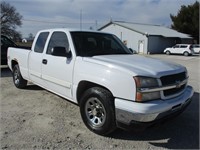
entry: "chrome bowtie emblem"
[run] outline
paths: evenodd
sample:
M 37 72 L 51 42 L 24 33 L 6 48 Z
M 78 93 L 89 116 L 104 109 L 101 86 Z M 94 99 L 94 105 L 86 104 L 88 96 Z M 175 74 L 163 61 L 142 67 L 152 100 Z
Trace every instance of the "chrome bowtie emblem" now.
M 176 83 L 176 88 L 180 88 L 181 86 L 181 81 L 175 81 Z

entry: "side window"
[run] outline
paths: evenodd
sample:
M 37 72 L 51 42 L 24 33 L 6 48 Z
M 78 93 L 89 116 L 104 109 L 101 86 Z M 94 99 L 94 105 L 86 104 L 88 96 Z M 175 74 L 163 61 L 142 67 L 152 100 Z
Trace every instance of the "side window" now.
M 46 54 L 47 52 L 47 54 L 51 54 L 51 52 L 52 48 L 57 47 L 65 47 L 67 51 L 69 48 L 69 44 L 68 39 L 66 33 L 62 32 L 54 32 L 52 35 L 50 40 L 49 43 L 47 50 Z
M 175 45 L 174 48 L 179 48 L 179 45 Z
M 181 45 L 180 48 L 187 48 L 187 46 L 185 45 Z
M 193 48 L 199 48 L 200 46 L 200 45 L 193 45 Z
M 49 34 L 49 32 L 44 32 L 40 33 L 40 34 L 37 39 L 34 50 L 35 52 L 42 53 L 43 52 L 46 41 Z

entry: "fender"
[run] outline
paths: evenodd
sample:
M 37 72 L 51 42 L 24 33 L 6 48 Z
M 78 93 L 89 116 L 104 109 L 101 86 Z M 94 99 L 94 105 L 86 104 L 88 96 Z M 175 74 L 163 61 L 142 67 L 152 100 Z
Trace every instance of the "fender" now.
M 86 81 L 100 86 L 105 87 L 112 93 L 114 97 L 120 97 L 118 98 L 133 100 L 134 102 L 135 96 L 135 90 L 136 92 L 135 86 L 136 88 L 135 83 L 133 77 L 125 72 L 120 71 L 119 69 L 94 63 L 92 63 L 85 61 L 81 58 L 78 58 L 76 61 L 74 72 L 74 76 L 73 93 L 74 98 L 76 97 L 77 89 L 79 85 L 82 81 Z M 134 81 L 132 82 L 129 81 Z

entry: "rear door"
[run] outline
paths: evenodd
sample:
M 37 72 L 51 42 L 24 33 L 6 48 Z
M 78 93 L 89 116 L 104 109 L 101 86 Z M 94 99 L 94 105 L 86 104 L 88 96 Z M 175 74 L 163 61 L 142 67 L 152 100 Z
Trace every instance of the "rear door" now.
M 35 83 L 39 85 L 44 86 L 44 83 L 42 79 L 42 64 L 43 54 L 46 44 L 47 46 L 46 42 L 49 34 L 49 32 L 42 32 L 36 37 L 37 39 L 35 43 L 35 45 L 33 42 L 34 48 L 33 46 L 31 53 L 30 51 L 29 60 L 29 71 L 30 79 Z
M 180 45 L 179 54 L 183 54 L 186 50 L 188 52 L 189 49 L 186 48 L 189 46 L 185 45 Z
M 52 48 L 57 47 L 65 47 L 66 50 L 69 50 L 69 45 L 68 38 L 66 33 L 62 31 L 55 31 L 57 32 L 53 32 L 49 41 L 47 48 L 46 54 L 44 54 L 42 68 L 42 77 L 44 81 L 45 79 L 45 85 L 49 90 L 54 92 L 58 94 L 67 98 L 71 99 L 72 95 L 71 93 L 72 83 L 72 77 L 73 69 L 75 58 L 68 59 L 67 57 L 63 56 L 55 56 L 51 55 L 51 52 Z

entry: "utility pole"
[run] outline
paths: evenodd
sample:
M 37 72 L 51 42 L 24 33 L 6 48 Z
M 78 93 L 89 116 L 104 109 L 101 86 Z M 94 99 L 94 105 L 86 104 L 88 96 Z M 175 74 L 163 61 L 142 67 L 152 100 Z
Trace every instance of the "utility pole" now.
M 80 11 L 80 30 L 82 30 L 82 8 Z
M 96 32 L 98 28 L 98 24 L 96 19 L 95 23 L 96 27 Z

